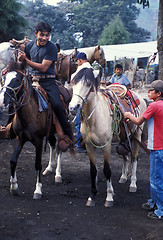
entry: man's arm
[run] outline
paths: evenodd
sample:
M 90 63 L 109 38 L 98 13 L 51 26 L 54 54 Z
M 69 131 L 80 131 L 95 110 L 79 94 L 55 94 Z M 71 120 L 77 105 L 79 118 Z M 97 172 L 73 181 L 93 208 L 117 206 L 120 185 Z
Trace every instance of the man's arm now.
M 141 115 L 142 116 L 138 117 L 133 116 L 131 112 L 125 112 L 124 115 L 124 117 L 130 119 L 133 123 L 137 125 L 141 125 L 146 119 Z
M 27 58 L 26 54 L 24 53 L 19 52 L 19 61 L 22 62 L 25 60 L 28 65 L 33 68 L 39 71 L 44 73 L 45 72 L 46 72 L 52 63 L 52 62 L 51 60 L 47 60 L 43 59 L 42 63 L 39 63 L 33 62 Z

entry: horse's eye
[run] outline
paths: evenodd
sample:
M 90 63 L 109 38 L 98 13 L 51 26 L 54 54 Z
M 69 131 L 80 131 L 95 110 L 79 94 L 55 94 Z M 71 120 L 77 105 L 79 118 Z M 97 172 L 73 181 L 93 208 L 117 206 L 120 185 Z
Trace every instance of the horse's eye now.
M 87 80 L 87 86 L 91 86 L 91 81 L 89 80 Z

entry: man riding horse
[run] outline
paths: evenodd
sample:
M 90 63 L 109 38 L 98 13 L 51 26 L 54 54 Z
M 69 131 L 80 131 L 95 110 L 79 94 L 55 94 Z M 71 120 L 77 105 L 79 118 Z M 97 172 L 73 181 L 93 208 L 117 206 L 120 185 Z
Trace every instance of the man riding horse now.
M 64 133 L 66 135 L 72 140 L 73 136 L 70 125 L 66 116 L 65 110 L 61 101 L 60 94 L 58 87 L 55 81 L 55 72 L 54 65 L 57 60 L 57 49 L 56 45 L 49 41 L 50 36 L 52 28 L 49 24 L 44 22 L 40 22 L 36 27 L 35 31 L 36 41 L 32 41 L 27 44 L 25 48 L 24 53 L 20 52 L 18 57 L 20 62 L 26 62 L 31 68 L 33 78 L 37 78 L 41 87 L 47 92 L 50 101 L 53 109 L 60 123 Z

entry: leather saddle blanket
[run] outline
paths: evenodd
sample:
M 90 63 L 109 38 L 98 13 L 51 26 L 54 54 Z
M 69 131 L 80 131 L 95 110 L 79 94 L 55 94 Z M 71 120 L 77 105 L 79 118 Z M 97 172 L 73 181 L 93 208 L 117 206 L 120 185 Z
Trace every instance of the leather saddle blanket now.
M 48 105 L 49 99 L 47 94 L 45 90 L 39 85 L 38 87 L 34 87 L 34 88 L 38 95 L 38 99 L 39 109 L 40 112 L 45 111 L 49 110 L 48 109 Z M 60 93 L 61 101 L 66 111 L 67 116 L 68 114 L 68 109 L 69 101 L 70 103 L 72 97 L 72 93 L 67 89 L 58 81 L 55 82 L 57 83 Z
M 109 97 L 112 103 L 117 103 L 122 112 L 123 113 L 127 111 L 131 112 L 132 113 L 137 117 L 138 116 L 140 101 L 138 97 L 133 91 L 129 90 L 124 86 L 120 84 L 116 83 L 117 84 L 112 84 L 106 87 L 100 86 L 100 91 L 102 91 L 105 96 Z M 112 105 L 111 108 L 112 110 Z

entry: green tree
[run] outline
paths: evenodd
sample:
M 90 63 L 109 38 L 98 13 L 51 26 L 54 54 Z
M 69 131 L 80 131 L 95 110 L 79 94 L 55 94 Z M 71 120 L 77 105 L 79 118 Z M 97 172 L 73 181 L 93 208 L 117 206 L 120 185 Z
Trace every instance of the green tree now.
M 120 44 L 124 44 L 129 42 L 129 33 L 125 28 L 123 23 L 118 15 L 110 22 L 111 23 L 107 26 L 105 26 L 101 36 L 99 39 L 98 43 L 101 45 L 107 45 Z
M 21 8 L 22 5 L 14 0 L 1 0 L 0 3 L 0 42 L 8 41 L 14 37 L 14 38 L 19 39 L 23 39 L 24 37 L 24 30 L 27 25 L 27 23 L 25 19 L 21 16 L 20 16 L 19 12 Z
M 74 16 L 73 23 L 75 27 L 77 32 L 81 32 L 83 37 L 83 47 L 91 46 L 96 45 L 100 37 L 105 26 L 109 24 L 116 15 L 118 15 L 123 23 L 125 28 L 130 34 L 129 42 L 138 42 L 147 41 L 148 37 L 151 36 L 149 32 L 137 27 L 135 20 L 139 13 L 139 9 L 137 9 L 135 5 L 137 0 L 84 0 L 82 4 L 77 1 L 73 10 Z
M 74 39 L 73 32 L 73 25 L 71 25 L 70 16 L 67 15 L 66 9 L 62 9 L 61 11 L 59 7 L 56 7 L 49 5 L 44 4 L 39 1 L 37 1 L 34 3 L 30 1 L 25 1 L 25 5 L 22 14 L 28 21 L 30 23 L 27 32 L 28 38 L 33 39 L 34 39 L 34 31 L 35 27 L 40 21 L 44 21 L 49 23 L 52 27 L 52 40 L 54 43 L 59 42 L 59 45 L 60 43 L 62 49 L 68 49 L 73 48 L 76 44 L 75 37 Z

